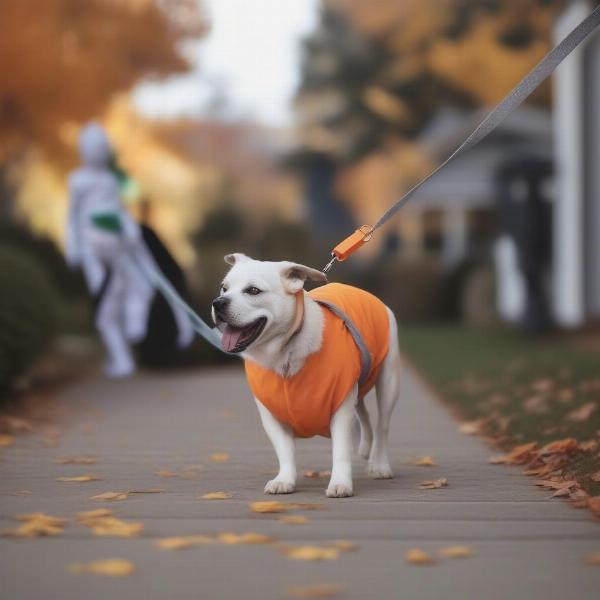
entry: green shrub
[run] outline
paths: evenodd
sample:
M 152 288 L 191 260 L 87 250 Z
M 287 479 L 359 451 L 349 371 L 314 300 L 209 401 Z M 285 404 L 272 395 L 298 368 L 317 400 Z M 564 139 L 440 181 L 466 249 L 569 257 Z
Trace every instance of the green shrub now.
M 6 245 L 0 245 L 0 393 L 6 392 L 14 382 L 40 355 L 52 340 L 57 328 L 59 299 L 51 278 L 35 259 L 20 249 Z

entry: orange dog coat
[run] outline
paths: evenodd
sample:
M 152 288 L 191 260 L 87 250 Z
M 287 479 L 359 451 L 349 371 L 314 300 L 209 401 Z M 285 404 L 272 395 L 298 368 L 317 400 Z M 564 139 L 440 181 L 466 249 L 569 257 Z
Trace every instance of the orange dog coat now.
M 361 358 L 359 349 L 343 320 L 329 309 L 321 305 L 324 318 L 324 328 L 322 345 L 318 351 L 308 356 L 302 368 L 292 377 L 284 377 L 249 360 L 245 361 L 246 376 L 252 393 L 279 421 L 290 426 L 298 437 L 329 436 L 331 418 L 359 379 L 361 372 Z M 368 350 L 371 360 L 370 370 L 359 390 L 359 396 L 364 396 L 374 385 L 378 374 L 389 348 L 389 320 L 385 305 L 370 293 L 347 285 L 332 283 L 307 292 L 314 300 L 329 303 L 344 313 L 359 332 Z

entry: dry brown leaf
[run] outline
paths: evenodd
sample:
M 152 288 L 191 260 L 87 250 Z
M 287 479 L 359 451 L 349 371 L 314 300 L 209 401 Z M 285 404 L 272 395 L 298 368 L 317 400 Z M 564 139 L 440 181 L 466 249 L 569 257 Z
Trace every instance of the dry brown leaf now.
M 336 548 L 330 547 L 322 547 L 307 545 L 305 546 L 293 546 L 283 547 L 281 550 L 288 558 L 296 560 L 312 561 L 333 560 L 338 559 L 340 551 Z
M 152 494 L 161 493 L 165 492 L 165 489 L 161 488 L 149 488 L 147 489 L 136 489 L 128 490 L 129 495 L 130 494 Z
M 566 438 L 564 439 L 555 441 L 548 444 L 542 448 L 539 452 L 540 456 L 545 456 L 555 454 L 568 454 L 577 451 L 579 447 L 577 440 L 573 438 Z
M 57 482 L 85 482 L 98 481 L 102 481 L 102 478 L 88 474 L 77 476 L 68 476 L 55 478 Z
M 23 489 L 25 490 L 18 490 L 12 493 L 11 495 L 16 496 L 28 496 L 32 495 L 33 492 L 30 490 Z
M 230 499 L 234 496 L 232 493 L 220 491 L 216 491 L 218 492 L 213 492 L 207 493 L 198 497 L 199 499 L 206 500 L 219 500 Z
M 414 565 L 431 565 L 435 563 L 435 559 L 431 555 L 420 549 L 411 549 L 405 554 L 405 558 L 408 563 Z
M 251 532 L 240 534 L 230 532 L 218 533 L 217 539 L 222 543 L 228 545 L 260 544 L 272 543 L 274 539 L 265 535 Z
M 91 497 L 90 499 L 98 501 L 119 501 L 128 499 L 130 493 L 126 492 L 121 492 L 109 491 Z
M 12 446 L 14 444 L 15 440 L 14 436 L 7 434 L 0 434 L 0 448 L 4 448 Z
M 425 456 L 418 457 L 418 458 L 413 461 L 413 464 L 419 466 L 438 466 L 438 465 L 433 458 L 433 457 L 425 455 Z
M 281 515 L 277 520 L 282 523 L 298 525 L 300 524 L 304 524 L 308 522 L 308 518 L 302 515 Z
M 339 596 L 343 593 L 345 588 L 341 585 L 335 584 L 321 583 L 323 584 L 317 584 L 301 586 L 290 586 L 285 589 L 284 593 L 285 597 L 291 598 L 302 599 L 334 598 Z
M 205 535 L 194 535 L 190 536 L 185 536 L 165 538 L 157 541 L 155 545 L 159 548 L 165 550 L 177 550 L 186 549 L 194 546 L 208 544 L 214 542 L 214 539 Z
M 58 464 L 76 464 L 87 465 L 96 464 L 97 460 L 95 457 L 89 456 L 81 456 L 79 457 L 62 457 L 57 459 L 56 458 L 54 462 Z
M 216 462 L 221 463 L 228 462 L 231 456 L 227 453 L 212 453 L 209 458 L 212 462 Z
M 596 552 L 594 552 L 587 555 L 584 560 L 585 560 L 586 564 L 594 566 L 600 566 L 600 551 Z
M 321 471 L 307 470 L 309 471 L 304 471 L 303 476 L 307 478 L 329 478 L 331 475 L 331 471 L 325 470 Z
M 439 549 L 438 554 L 443 558 L 465 558 L 469 557 L 473 555 L 473 551 L 469 546 L 461 545 L 454 545 Z
M 113 577 L 118 577 L 131 575 L 135 570 L 135 566 L 131 561 L 123 559 L 107 559 L 103 560 L 98 560 L 83 564 L 74 564 L 69 566 L 69 571 L 76 574 L 85 573 L 89 573 Z
M 575 422 L 583 422 L 590 418 L 590 417 L 597 407 L 597 404 L 594 402 L 587 402 L 580 407 L 568 413 L 565 418 L 570 421 Z
M 591 475 L 590 478 L 592 481 L 596 482 L 600 482 L 600 471 L 597 471 L 597 472 Z
M 440 478 L 438 479 L 425 481 L 418 485 L 418 489 L 427 490 L 435 489 L 439 489 L 448 485 L 448 481 L 447 478 Z

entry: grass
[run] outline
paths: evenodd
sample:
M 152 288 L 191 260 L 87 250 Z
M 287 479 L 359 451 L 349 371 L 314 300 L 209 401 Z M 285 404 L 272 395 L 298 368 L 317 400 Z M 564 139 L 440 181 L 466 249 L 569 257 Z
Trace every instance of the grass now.
M 592 440 L 600 441 L 600 335 L 596 333 L 548 336 L 533 338 L 502 328 L 474 329 L 456 325 L 414 326 L 403 328 L 400 334 L 401 347 L 422 374 L 443 398 L 466 420 L 485 419 L 485 432 L 493 437 L 500 447 L 507 449 L 517 444 L 534 441 L 541 445 L 559 439 L 571 437 L 580 442 Z M 600 456 L 597 451 L 579 455 L 571 466 L 569 475 L 575 477 L 589 494 L 600 494 L 600 484 L 590 478 L 600 470 Z

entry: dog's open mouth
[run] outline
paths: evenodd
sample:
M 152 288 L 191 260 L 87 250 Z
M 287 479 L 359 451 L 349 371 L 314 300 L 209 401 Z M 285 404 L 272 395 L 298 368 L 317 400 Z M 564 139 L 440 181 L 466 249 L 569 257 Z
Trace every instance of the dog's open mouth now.
M 238 353 L 242 352 L 260 336 L 267 321 L 266 317 L 261 317 L 247 326 L 239 328 L 228 324 L 224 327 L 221 341 L 222 347 L 226 352 L 234 353 Z

